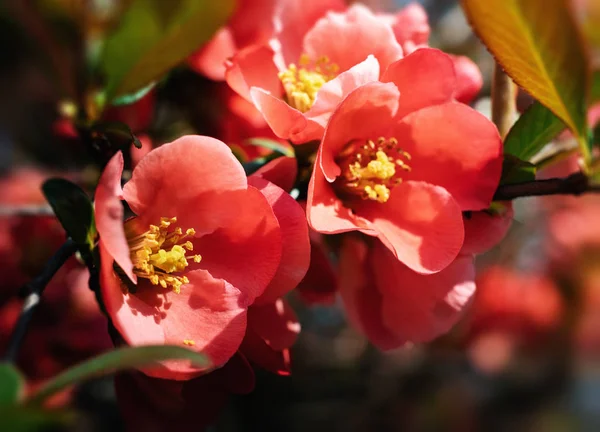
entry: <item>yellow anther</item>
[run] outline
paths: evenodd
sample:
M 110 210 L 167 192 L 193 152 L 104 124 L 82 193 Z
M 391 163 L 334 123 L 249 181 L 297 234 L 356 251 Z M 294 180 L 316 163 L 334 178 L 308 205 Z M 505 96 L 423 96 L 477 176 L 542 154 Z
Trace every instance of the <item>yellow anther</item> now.
M 180 227 L 172 226 L 178 219 L 162 217 L 159 225 L 150 225 L 148 231 L 128 238 L 130 250 L 130 256 L 134 265 L 134 273 L 139 277 L 147 279 L 154 285 L 159 285 L 164 288 L 171 288 L 173 292 L 180 293 L 182 285 L 189 283 L 189 279 L 185 276 L 176 276 L 171 273 L 183 272 L 189 264 L 187 259 L 192 259 L 196 264 L 201 261 L 201 255 L 186 256 L 187 252 L 193 250 L 193 243 L 188 240 L 183 243 L 182 238 L 195 235 L 195 229 L 185 229 L 185 235 Z
M 195 345 L 195 341 L 194 341 L 190 339 L 184 339 L 183 342 L 184 345 L 189 346 L 193 346 Z
M 344 148 L 337 159 L 338 164 L 343 168 L 343 176 L 339 184 L 344 191 L 353 195 L 357 195 L 362 198 L 384 203 L 389 200 L 392 188 L 403 180 L 398 175 L 396 167 L 400 167 L 403 171 L 410 171 L 410 167 L 401 158 L 410 160 L 410 155 L 398 147 L 398 141 L 394 138 L 388 139 L 381 137 L 376 140 L 369 140 L 361 142 L 353 142 Z
M 283 85 L 285 91 L 288 104 L 302 112 L 308 111 L 314 103 L 318 92 L 323 85 L 332 79 L 337 75 L 339 68 L 336 64 L 330 64 L 328 57 L 322 57 L 317 60 L 312 67 L 310 57 L 306 54 L 301 54 L 299 61 L 300 69 L 294 63 L 290 64 L 287 70 L 279 73 L 279 78 Z

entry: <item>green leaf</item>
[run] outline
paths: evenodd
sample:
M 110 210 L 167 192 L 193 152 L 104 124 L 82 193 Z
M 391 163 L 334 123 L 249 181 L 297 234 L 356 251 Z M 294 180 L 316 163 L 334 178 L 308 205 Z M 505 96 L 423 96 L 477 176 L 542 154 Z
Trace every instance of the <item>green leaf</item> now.
M 155 81 L 145 87 L 135 92 L 122 95 L 112 100 L 111 105 L 116 106 L 130 105 L 136 102 L 141 99 L 149 93 L 156 85 Z
M 574 132 L 588 160 L 586 116 L 589 78 L 588 60 L 570 8 L 569 0 L 462 0 L 466 14 L 475 31 L 510 77 L 555 114 Z
M 531 181 L 535 180 L 536 168 L 533 164 L 519 159 L 511 155 L 505 155 L 503 163 L 502 175 L 501 176 L 500 185 L 520 183 Z
M 43 185 L 42 189 L 46 198 L 67 234 L 74 240 L 81 250 L 88 248 L 89 250 L 93 249 L 96 235 L 93 206 L 91 201 L 87 194 L 77 185 L 65 179 L 57 178 L 47 180 Z
M 272 151 L 288 157 L 294 157 L 294 149 L 285 146 L 278 142 L 274 140 L 259 138 L 253 138 L 245 141 L 246 144 L 254 146 L 261 147 L 268 149 Z
M 128 369 L 152 366 L 160 361 L 171 360 L 190 360 L 191 364 L 199 368 L 208 369 L 211 365 L 207 357 L 202 354 L 177 346 L 160 345 L 162 346 L 144 346 L 119 348 L 101 355 L 71 368 L 55 377 L 44 385 L 33 395 L 29 398 L 28 403 L 33 404 L 40 404 L 47 398 L 67 387 L 89 379 Z
M 0 406 L 8 404 L 13 404 L 18 401 L 23 392 L 24 381 L 22 376 L 16 368 L 10 364 L 6 363 L 0 363 Z
M 534 156 L 548 143 L 565 128 L 564 123 L 546 107 L 536 101 L 531 105 L 512 127 L 505 139 L 504 146 L 504 152 L 523 160 L 529 160 Z
M 211 37 L 217 29 L 224 24 L 234 8 L 234 0 L 133 0 L 130 6 L 123 15 L 117 28 L 107 39 L 100 57 L 100 69 L 104 76 L 106 85 L 107 102 L 111 102 L 114 98 L 138 91 L 159 79 L 171 69 L 180 63 Z
M 0 430 L 14 432 L 35 432 L 51 430 L 72 430 L 65 428 L 75 420 L 75 416 L 70 412 L 44 410 L 37 408 L 18 406 L 7 406 L 5 407 L 0 407 Z

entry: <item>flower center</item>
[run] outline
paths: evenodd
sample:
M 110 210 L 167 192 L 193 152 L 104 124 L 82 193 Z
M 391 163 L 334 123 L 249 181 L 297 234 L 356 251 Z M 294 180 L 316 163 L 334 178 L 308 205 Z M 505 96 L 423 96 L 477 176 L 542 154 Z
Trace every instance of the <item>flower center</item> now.
M 291 106 L 302 112 L 306 112 L 311 108 L 315 101 L 317 93 L 324 84 L 334 78 L 339 70 L 339 66 L 334 63 L 330 63 L 329 58 L 325 56 L 321 57 L 311 65 L 311 61 L 308 55 L 304 54 L 299 59 L 300 68 L 293 63 L 284 71 L 279 73 L 279 77 L 285 90 L 287 103 Z
M 380 137 L 376 142 L 372 140 L 362 141 L 354 141 L 348 144 L 340 154 L 336 160 L 342 169 L 342 175 L 337 181 L 343 191 L 352 195 L 357 195 L 364 199 L 373 200 L 384 204 L 389 198 L 393 187 L 402 181 L 398 168 L 404 171 L 410 171 L 410 167 L 405 161 L 411 161 L 411 155 L 398 147 L 398 141 L 394 138 L 388 138 Z
M 181 228 L 174 225 L 177 220 L 176 218 L 167 218 L 161 217 L 159 225 L 150 225 L 147 231 L 128 239 L 131 259 L 134 265 L 133 272 L 139 277 L 147 279 L 154 285 L 159 285 L 164 288 L 170 288 L 179 295 L 181 286 L 190 282 L 187 277 L 171 275 L 172 273 L 183 271 L 188 265 L 188 259 L 192 259 L 196 264 L 201 261 L 201 255 L 186 256 L 187 252 L 193 250 L 193 245 L 191 241 L 185 239 L 196 234 L 193 228 L 187 229 L 184 234 Z

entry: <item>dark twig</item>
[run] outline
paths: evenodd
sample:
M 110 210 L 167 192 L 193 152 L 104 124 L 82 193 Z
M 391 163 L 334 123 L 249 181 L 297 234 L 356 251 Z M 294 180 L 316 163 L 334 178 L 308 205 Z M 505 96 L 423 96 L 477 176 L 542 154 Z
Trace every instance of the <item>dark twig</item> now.
M 8 361 L 14 361 L 17 355 L 20 346 L 25 335 L 30 321 L 36 308 L 40 301 L 41 296 L 46 286 L 57 272 L 67 260 L 71 256 L 76 252 L 77 248 L 75 243 L 72 239 L 68 239 L 49 260 L 40 274 L 23 287 L 26 294 L 26 296 L 20 316 L 13 330 L 12 335 L 5 354 L 3 360 Z
M 494 196 L 494 200 L 499 201 L 513 200 L 520 197 L 554 195 L 580 195 L 584 193 L 596 193 L 600 192 L 600 185 L 592 185 L 585 174 L 579 172 L 571 175 L 565 178 L 554 178 L 499 186 Z

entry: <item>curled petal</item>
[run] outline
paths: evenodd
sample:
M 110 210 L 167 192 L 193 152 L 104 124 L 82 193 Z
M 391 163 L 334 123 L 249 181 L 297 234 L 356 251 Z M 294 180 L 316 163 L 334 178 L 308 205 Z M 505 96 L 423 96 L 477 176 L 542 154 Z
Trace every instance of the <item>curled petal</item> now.
M 111 267 L 113 259 L 120 266 L 131 281 L 136 282 L 136 277 L 133 273 L 133 264 L 130 257 L 129 247 L 124 230 L 123 222 L 124 212 L 122 203 L 123 191 L 121 187 L 121 177 L 124 163 L 122 153 L 118 152 L 114 155 L 106 166 L 100 178 L 95 194 L 95 223 L 104 248 L 107 253 L 111 258 Z
M 240 95 L 249 101 L 252 101 L 250 91 L 252 87 L 260 88 L 270 94 L 280 97 L 283 93 L 283 88 L 278 76 L 278 69 L 274 62 L 275 53 L 272 48 L 267 45 L 254 45 L 240 51 L 228 62 L 225 76 L 226 80 L 230 87 Z
M 252 176 L 260 177 L 274 184 L 283 190 L 289 192 L 292 188 L 296 180 L 298 168 L 297 163 L 297 159 L 294 157 L 279 157 L 267 163 L 257 170 Z

